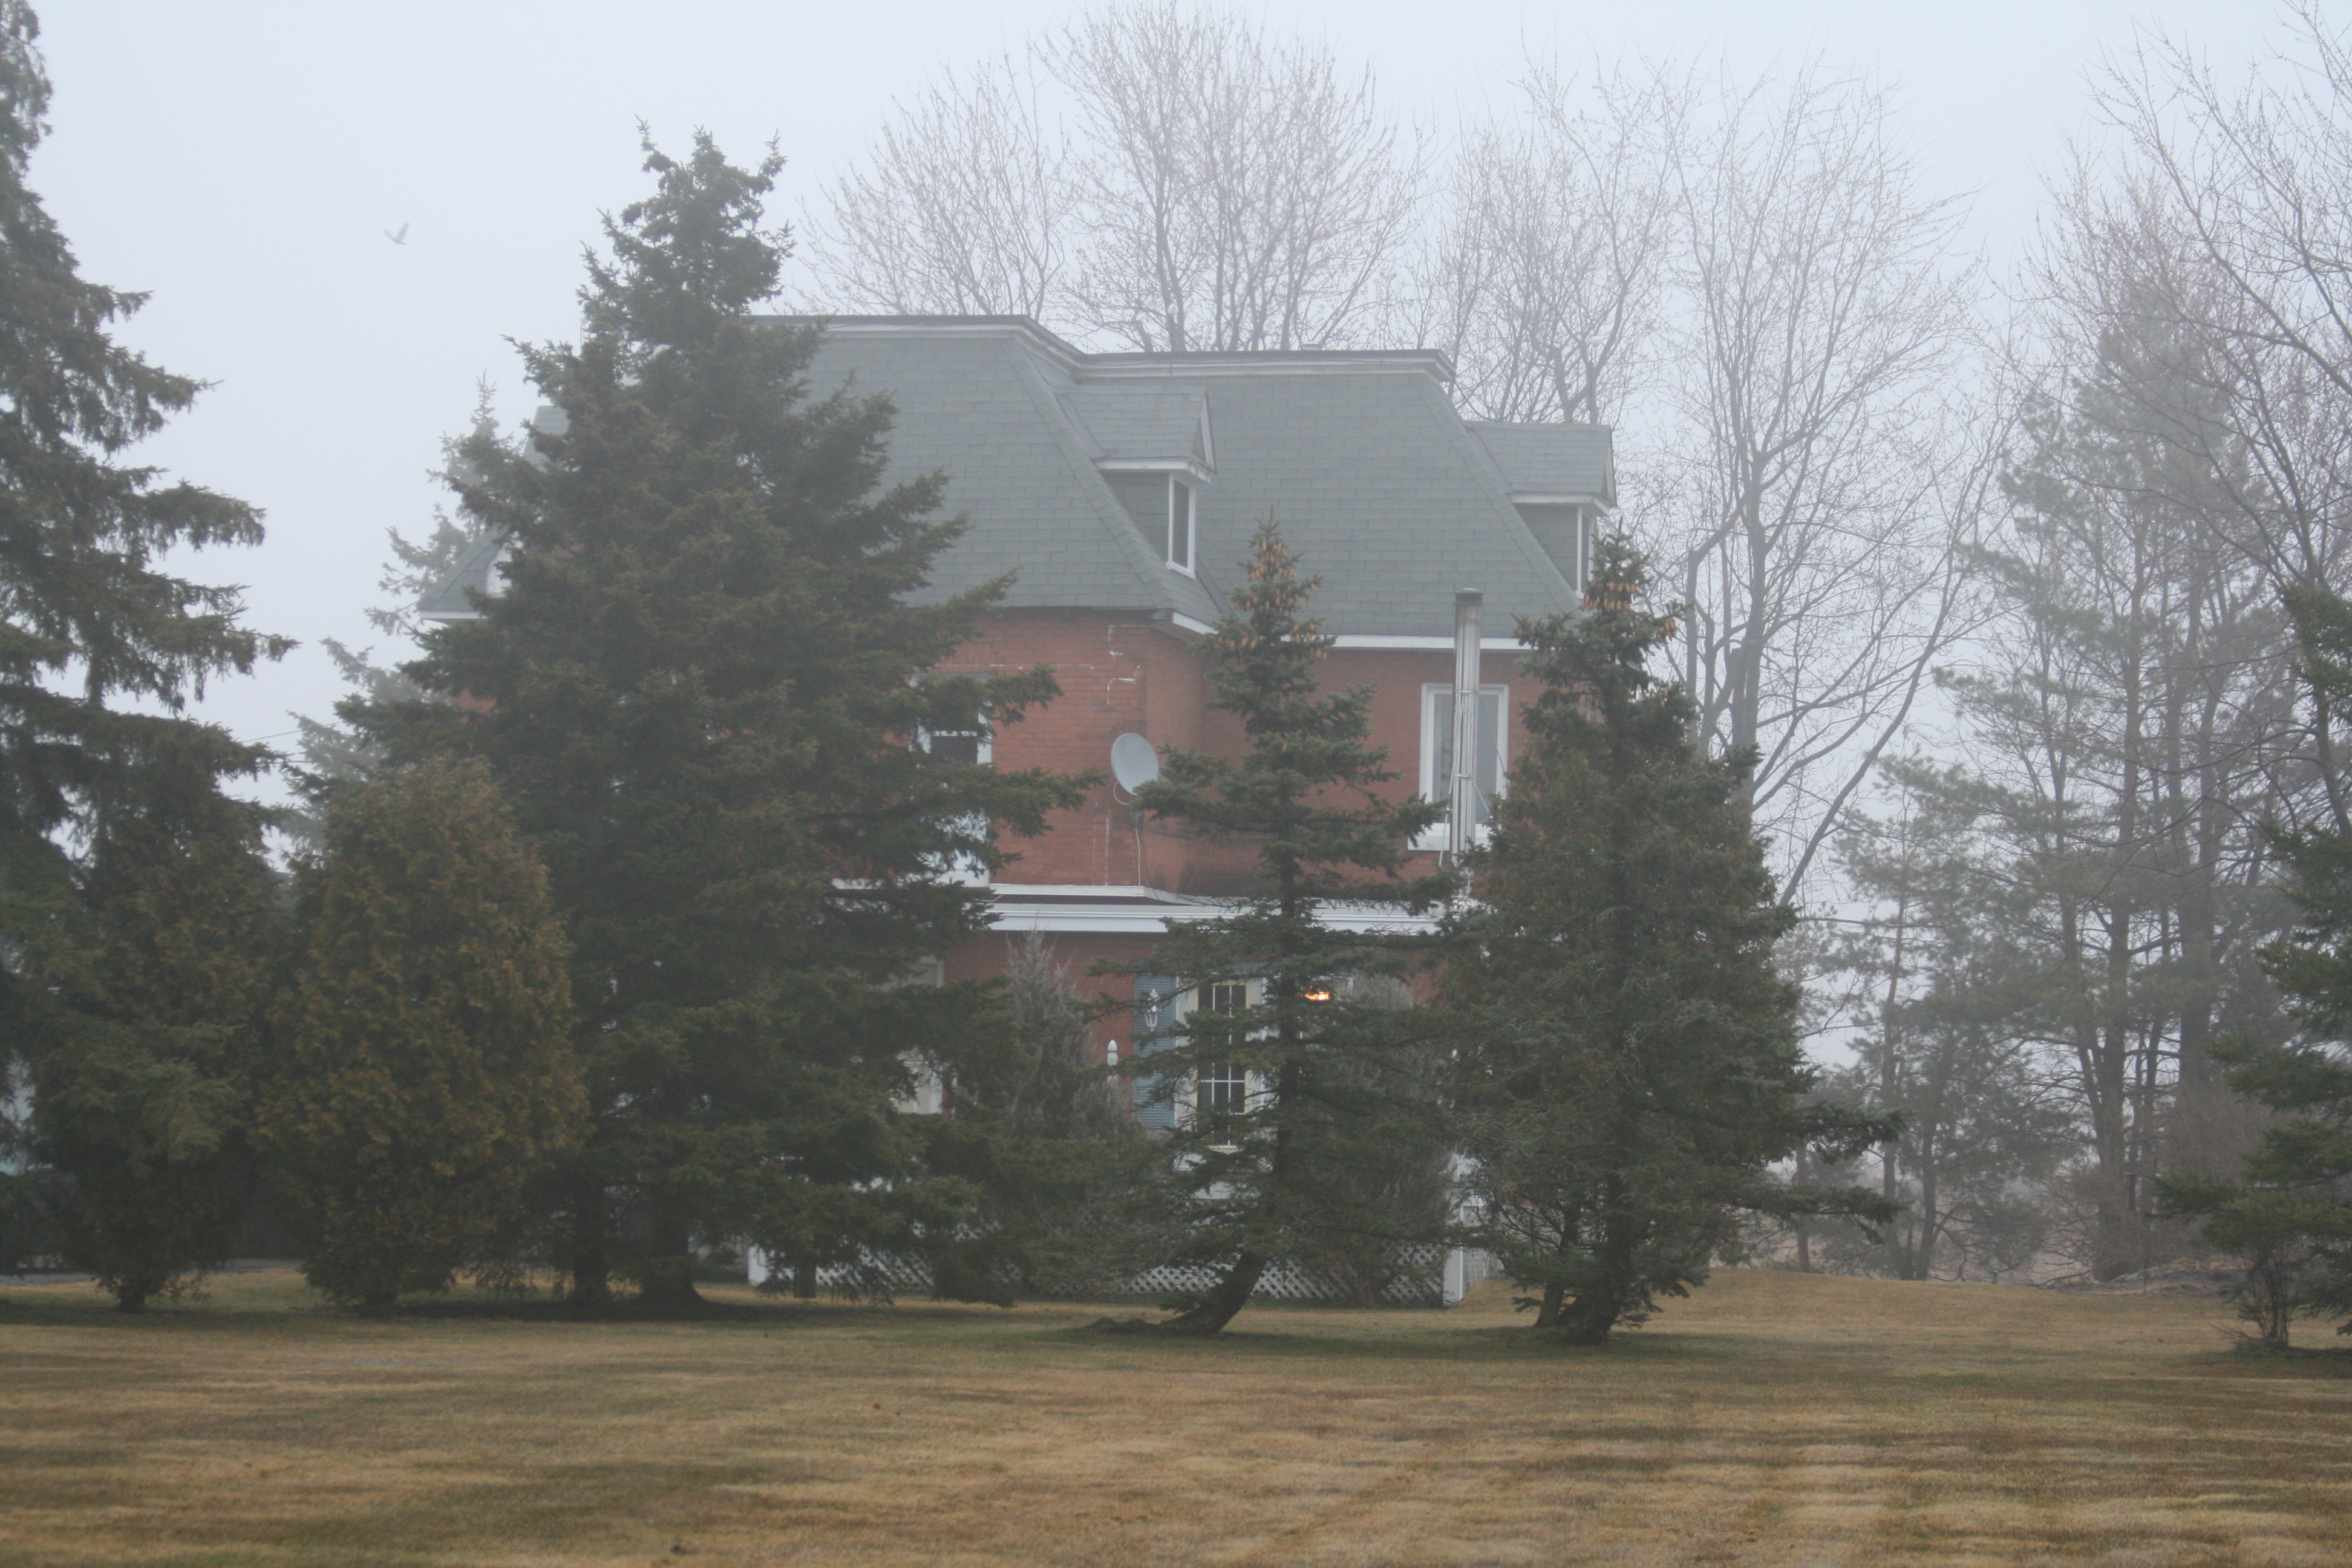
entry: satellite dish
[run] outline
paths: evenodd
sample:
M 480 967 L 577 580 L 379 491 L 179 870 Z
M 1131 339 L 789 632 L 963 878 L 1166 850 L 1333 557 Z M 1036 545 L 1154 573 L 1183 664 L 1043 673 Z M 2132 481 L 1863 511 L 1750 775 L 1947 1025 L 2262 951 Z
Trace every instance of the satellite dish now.
M 1143 785 L 1158 779 L 1160 772 L 1159 758 L 1151 743 L 1140 734 L 1131 732 L 1119 735 L 1111 746 L 1111 766 L 1114 778 L 1120 788 L 1131 795 Z

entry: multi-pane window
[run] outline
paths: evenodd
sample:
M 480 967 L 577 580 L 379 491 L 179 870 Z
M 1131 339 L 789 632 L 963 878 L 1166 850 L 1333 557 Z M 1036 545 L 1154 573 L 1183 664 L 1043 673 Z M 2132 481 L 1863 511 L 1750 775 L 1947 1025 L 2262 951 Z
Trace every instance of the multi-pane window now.
M 1494 685 L 1480 688 L 1476 748 L 1472 773 L 1474 789 L 1471 833 L 1482 835 L 1491 818 L 1493 803 L 1502 794 L 1507 772 L 1507 687 Z M 1423 686 L 1422 763 L 1420 788 L 1423 797 L 1450 808 L 1454 768 L 1454 694 L 1451 686 L 1433 684 Z M 1426 830 L 1414 844 L 1419 850 L 1443 850 L 1448 844 L 1447 824 L 1442 821 Z
M 1245 1068 L 1227 1061 L 1200 1064 L 1194 1074 L 1195 1109 L 1199 1125 L 1213 1125 L 1245 1109 L 1248 1098 L 1248 1077 Z M 1199 1012 L 1235 1018 L 1248 1010 L 1249 988 L 1247 982 L 1224 982 L 1207 985 L 1201 989 Z
M 916 738 L 919 748 L 936 757 L 970 765 L 992 765 L 992 744 L 990 731 L 977 721 L 971 729 L 944 730 L 920 729 Z M 990 879 L 986 866 L 971 855 L 959 854 L 949 858 L 940 868 L 953 880 L 975 884 L 986 883 Z M 948 818 L 948 829 L 964 838 L 979 839 L 988 837 L 990 824 L 985 814 L 974 813 Z
M 989 763 L 991 748 L 986 731 L 974 729 L 961 731 L 926 731 L 923 749 L 946 760 L 974 765 Z

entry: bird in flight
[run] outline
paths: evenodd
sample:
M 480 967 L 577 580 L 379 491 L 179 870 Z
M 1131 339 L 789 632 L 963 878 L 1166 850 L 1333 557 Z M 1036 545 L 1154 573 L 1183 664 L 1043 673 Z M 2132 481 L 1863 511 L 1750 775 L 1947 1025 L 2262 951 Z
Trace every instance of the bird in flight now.
M 405 245 L 409 223 L 404 222 L 397 231 L 383 231 L 387 238 L 396 245 Z

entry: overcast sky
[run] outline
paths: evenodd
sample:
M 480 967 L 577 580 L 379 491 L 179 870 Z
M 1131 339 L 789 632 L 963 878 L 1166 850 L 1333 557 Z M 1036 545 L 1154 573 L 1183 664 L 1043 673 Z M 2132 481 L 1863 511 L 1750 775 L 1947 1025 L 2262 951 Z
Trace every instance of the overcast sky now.
M 323 714 L 340 693 L 320 637 L 363 642 L 387 529 L 429 519 L 439 440 L 463 426 L 484 378 L 509 419 L 530 411 L 506 340 L 570 337 L 583 244 L 598 216 L 641 193 L 636 121 L 676 148 L 703 125 L 743 163 L 772 136 L 791 160 L 776 212 L 789 218 L 819 181 L 857 156 L 896 95 L 1072 14 L 1073 5 L 565 3 L 238 4 L 49 2 L 42 38 L 57 98 L 34 181 L 92 279 L 154 296 L 121 338 L 162 364 L 218 384 L 142 455 L 267 510 L 268 543 L 198 561 L 206 579 L 247 584 L 250 623 L 306 645 L 264 675 L 215 690 L 205 710 L 248 739 L 284 735 L 289 710 Z M 2273 5 L 1986 0 L 1965 5 L 1787 0 L 1594 6 L 1291 2 L 1241 7 L 1372 65 L 1392 102 L 1443 126 L 1506 101 L 1528 49 L 1569 62 L 1706 48 L 1746 75 L 1812 53 L 1898 88 L 1907 129 L 1937 189 L 1976 192 L 1971 234 L 2001 269 L 2030 239 L 2043 175 L 2085 127 L 2084 72 L 2143 26 L 2160 26 L 2235 71 L 2264 53 L 2276 35 Z

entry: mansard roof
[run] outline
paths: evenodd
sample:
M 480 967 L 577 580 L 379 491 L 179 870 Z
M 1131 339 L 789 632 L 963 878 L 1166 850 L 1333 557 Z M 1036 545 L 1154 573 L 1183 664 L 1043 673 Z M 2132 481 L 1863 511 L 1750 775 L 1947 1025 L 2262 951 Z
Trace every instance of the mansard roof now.
M 1082 352 L 1025 317 L 831 317 L 808 377 L 814 395 L 842 386 L 889 395 L 898 411 L 889 443 L 889 479 L 946 471 L 946 512 L 968 514 L 971 527 L 938 562 L 929 594 L 942 597 L 1013 572 L 1007 607 L 1148 611 L 1204 626 L 1221 617 L 1255 521 L 1273 512 L 1309 573 L 1323 577 L 1314 610 L 1332 633 L 1377 637 L 1449 637 L 1455 588 L 1483 588 L 1490 629 L 1507 634 L 1513 616 L 1542 616 L 1576 605 L 1579 595 L 1513 503 L 1614 502 L 1606 427 L 1465 422 L 1446 394 L 1452 364 L 1436 350 L 1152 353 Z M 1111 476 L 1165 468 L 1194 483 L 1195 574 L 1166 565 L 1164 533 L 1128 511 Z M 487 554 L 419 606 L 426 615 L 464 615 L 465 588 L 483 586 L 493 558 Z
M 1484 588 L 1490 626 L 1506 632 L 1513 615 L 1544 616 L 1575 605 L 1579 595 L 1517 513 L 1513 499 L 1613 502 L 1606 427 L 1465 423 L 1446 394 L 1452 363 L 1437 350 L 1151 353 L 1081 352 L 1024 317 L 834 317 L 810 374 L 819 392 L 845 383 L 891 396 L 898 411 L 890 447 L 893 474 L 948 471 L 947 509 L 971 514 L 972 529 L 939 563 L 933 585 L 947 594 L 1016 569 L 1009 606 L 1159 610 L 1206 623 L 1223 614 L 1252 527 L 1270 510 L 1322 584 L 1314 607 L 1330 631 L 1370 636 L 1450 636 L 1455 588 Z M 1106 469 L 1189 462 L 1202 473 L 1195 492 L 1197 577 L 1166 567 L 1161 543 L 1130 517 L 1104 479 Z

